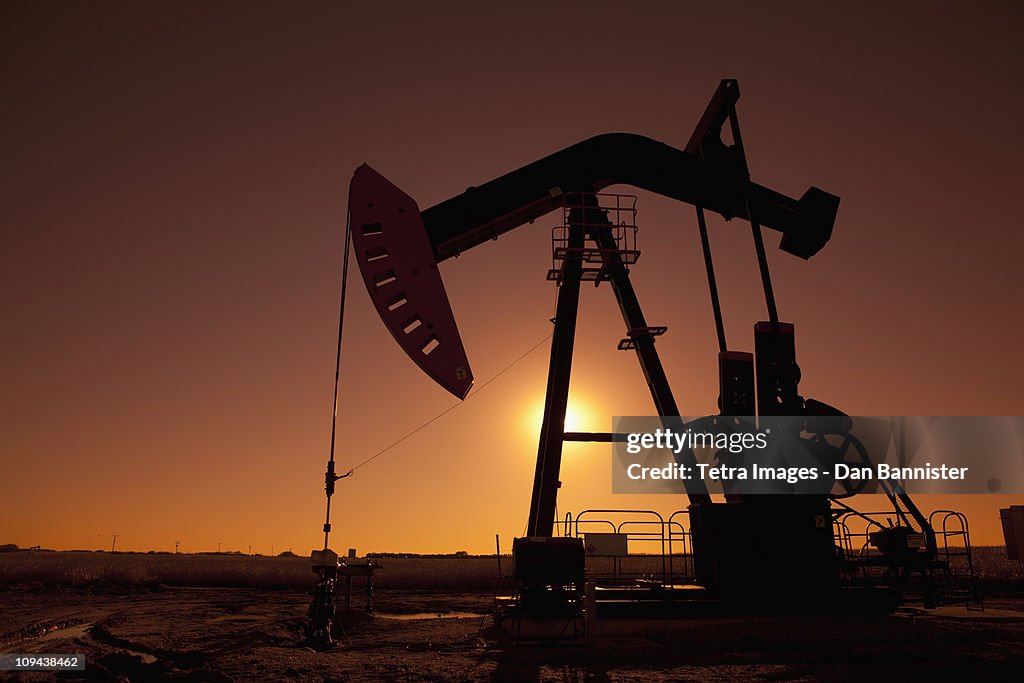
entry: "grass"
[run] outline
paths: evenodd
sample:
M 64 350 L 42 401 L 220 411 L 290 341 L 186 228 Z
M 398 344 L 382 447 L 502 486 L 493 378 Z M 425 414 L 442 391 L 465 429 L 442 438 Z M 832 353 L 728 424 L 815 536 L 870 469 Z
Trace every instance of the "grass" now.
M 26 584 L 63 585 L 109 584 L 114 585 L 159 585 L 193 587 L 246 587 L 271 589 L 308 588 L 316 582 L 308 558 L 231 555 L 192 555 L 71 552 L 21 552 L 0 553 L 0 589 L 16 589 Z M 465 591 L 484 590 L 507 584 L 512 558 L 502 557 L 503 580 L 498 580 L 497 560 L 493 557 L 435 558 L 411 558 L 381 559 L 383 567 L 375 577 L 375 587 L 382 589 L 404 589 Z M 1024 581 L 1019 563 L 1007 559 L 1004 547 L 984 546 L 973 549 L 975 572 L 983 585 L 1006 586 Z M 661 557 L 641 556 L 627 559 L 622 568 L 627 574 L 660 573 Z M 591 562 L 591 570 L 607 573 L 611 568 L 610 561 Z
M 1020 562 L 1007 559 L 1006 549 L 1002 546 L 981 546 L 973 549 L 973 562 L 976 575 L 980 578 L 986 579 L 1009 580 L 1019 581 L 1024 579 Z
M 49 585 L 80 585 L 104 583 L 118 585 L 158 585 L 196 587 L 245 587 L 273 589 L 310 587 L 316 583 L 316 576 L 311 570 L 309 558 L 226 555 L 151 554 L 72 552 L 25 552 L 0 553 L 0 587 L 13 587 L 19 584 L 38 583 Z M 496 558 L 468 557 L 464 558 L 398 558 L 382 560 L 383 568 L 375 577 L 375 588 L 451 589 L 472 590 L 494 587 L 497 575 Z M 510 558 L 503 558 L 503 569 L 510 566 Z

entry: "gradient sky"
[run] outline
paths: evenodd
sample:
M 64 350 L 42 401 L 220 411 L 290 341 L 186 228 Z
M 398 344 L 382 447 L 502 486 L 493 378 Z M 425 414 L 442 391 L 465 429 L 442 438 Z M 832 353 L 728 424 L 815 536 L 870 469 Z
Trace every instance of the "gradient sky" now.
M 795 197 L 813 184 L 843 197 L 833 241 L 807 262 L 778 251 L 774 233 L 767 238 L 781 317 L 796 324 L 802 392 L 854 414 L 1023 414 L 1020 193 L 1022 184 L 1022 11 L 1020 3 L 631 3 L 254 3 L 93 3 L 5 2 L 0 9 L 2 283 L 0 353 L 0 541 L 60 548 L 107 548 L 114 533 L 123 549 L 238 549 L 307 551 L 321 542 L 322 474 L 328 450 L 342 242 L 348 181 L 358 164 L 369 163 L 426 207 L 593 134 L 630 130 L 682 147 L 721 77 L 739 78 L 744 139 L 755 181 Z M 367 551 L 489 551 L 498 532 L 506 548 L 526 527 L 547 361 L 546 344 L 461 407 L 338 484 L 332 546 Z M 651 194 L 638 193 L 641 259 L 632 274 L 650 323 L 670 326 L 658 346 L 684 414 L 711 413 L 717 394 L 716 343 L 692 208 Z M 549 334 L 554 288 L 546 280 L 554 215 L 442 264 L 441 270 L 479 384 Z M 348 301 L 339 423 L 339 469 L 360 462 L 455 402 L 396 348 L 355 276 Z M 607 431 L 613 414 L 650 414 L 653 409 L 634 355 L 614 351 L 624 329 L 609 288 L 584 290 L 571 397 L 572 428 Z M 753 322 L 765 316 L 747 224 L 712 219 L 711 229 L 730 344 L 751 351 Z M 558 512 L 607 507 L 679 509 L 683 499 L 611 496 L 608 445 L 567 445 Z M 996 510 L 1024 496 L 965 496 L 920 502 L 970 511 L 976 543 L 1001 543 Z

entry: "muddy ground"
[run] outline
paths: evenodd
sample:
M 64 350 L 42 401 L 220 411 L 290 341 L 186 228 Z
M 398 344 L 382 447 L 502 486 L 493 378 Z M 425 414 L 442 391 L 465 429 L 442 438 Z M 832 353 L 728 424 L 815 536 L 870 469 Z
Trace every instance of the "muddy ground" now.
M 418 591 L 380 591 L 375 602 L 380 616 L 349 626 L 335 651 L 316 653 L 301 644 L 308 597 L 304 592 L 230 589 L 25 586 L 0 593 L 0 653 L 80 653 L 88 660 L 87 672 L 60 674 L 67 679 L 218 681 L 267 680 L 321 681 L 346 680 L 647 681 L 654 680 L 707 681 L 1019 680 L 1024 662 L 1024 601 L 988 601 L 987 612 L 903 610 L 897 616 L 868 618 L 758 618 L 676 623 L 641 636 L 607 635 L 591 648 L 581 643 L 513 647 L 487 615 L 493 596 L 481 593 L 443 594 Z M 19 674 L 19 680 L 51 680 L 54 673 Z

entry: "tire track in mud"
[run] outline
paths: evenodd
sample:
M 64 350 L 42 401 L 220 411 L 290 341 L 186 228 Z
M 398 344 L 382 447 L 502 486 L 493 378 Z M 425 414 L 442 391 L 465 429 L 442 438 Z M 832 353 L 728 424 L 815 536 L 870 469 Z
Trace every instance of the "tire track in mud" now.
M 300 626 L 276 619 L 274 609 L 267 610 L 267 597 L 247 591 L 188 589 L 162 589 L 115 596 L 87 591 L 59 595 L 25 593 L 5 603 L 10 629 L 0 635 L 0 651 L 37 652 L 54 648 L 73 651 L 86 657 L 89 666 L 85 675 L 69 677 L 90 680 L 110 680 L 125 675 L 131 680 L 180 680 L 231 681 L 231 677 L 216 669 L 219 660 L 226 656 L 243 656 L 258 648 L 294 645 L 293 631 Z M 118 601 L 111 605 L 111 596 Z
M 105 624 L 93 624 L 88 630 L 88 636 L 98 643 L 118 648 L 130 654 L 138 656 L 144 663 L 151 664 L 158 660 L 163 660 L 173 663 L 177 668 L 186 669 L 194 669 L 202 666 L 211 660 L 212 656 L 204 653 L 185 651 L 183 652 L 150 647 L 144 644 L 114 635 Z
M 231 677 L 218 670 L 225 657 L 247 655 L 259 648 L 295 647 L 297 639 L 290 631 L 300 627 L 293 624 L 267 621 L 267 615 L 247 614 L 248 610 L 262 605 L 266 601 L 258 598 L 228 600 L 226 605 L 219 600 L 210 601 L 208 596 L 199 591 L 200 599 L 192 591 L 182 591 L 176 600 L 148 604 L 141 613 L 138 606 L 113 613 L 91 625 L 86 635 L 101 652 L 95 662 L 113 673 L 126 674 L 144 680 L 171 679 L 215 681 L 232 681 Z M 129 634 L 141 624 L 145 626 L 156 620 L 166 623 L 182 624 L 181 614 L 188 614 L 195 624 L 201 623 L 209 628 L 190 628 L 179 631 L 164 631 L 161 638 L 182 642 L 183 648 L 161 646 L 144 642 L 154 636 L 149 632 L 140 638 Z M 275 625 L 284 632 L 276 634 L 267 631 L 268 625 Z
M 38 622 L 20 628 L 14 631 L 0 635 L 0 652 L 35 641 L 57 640 L 63 636 L 62 631 L 76 630 L 81 627 L 81 634 L 92 624 L 85 620 L 77 618 L 62 619 L 64 620 Z M 66 637 L 73 637 L 69 632 Z

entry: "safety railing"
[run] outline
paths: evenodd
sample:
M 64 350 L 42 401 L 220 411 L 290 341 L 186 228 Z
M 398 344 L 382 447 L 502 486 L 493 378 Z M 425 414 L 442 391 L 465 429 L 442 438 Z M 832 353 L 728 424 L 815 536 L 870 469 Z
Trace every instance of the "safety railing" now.
M 968 520 L 964 514 L 952 510 L 940 509 L 932 512 L 929 516 L 929 524 L 934 531 L 938 556 L 943 560 L 945 575 L 938 577 L 945 583 L 944 590 L 950 599 L 962 601 L 969 607 L 984 608 L 983 598 L 976 579 Z
M 670 515 L 668 522 L 669 556 L 669 579 L 672 583 L 676 580 L 694 580 L 695 572 L 693 557 L 692 532 L 688 529 L 689 517 L 689 510 L 679 510 Z M 675 519 L 685 517 L 687 525 Z M 676 543 L 680 544 L 677 552 Z
M 870 537 L 872 533 L 884 530 L 890 526 L 889 521 L 894 516 L 892 511 L 869 512 L 849 511 L 838 516 L 833 523 L 834 536 L 846 559 L 853 560 L 866 557 L 872 554 Z M 860 525 L 851 527 L 852 520 L 860 521 Z M 885 524 L 880 520 L 886 520 Z
M 596 284 L 608 279 L 607 266 L 612 263 L 621 263 L 627 268 L 638 261 L 640 253 L 637 247 L 636 203 L 637 197 L 633 195 L 598 193 L 567 193 L 563 207 L 562 224 L 552 229 L 552 265 L 546 278 L 560 283 L 563 279 L 565 262 L 572 258 L 578 259 L 583 263 L 581 278 L 585 281 L 592 281 Z M 583 242 L 578 246 L 570 246 L 570 234 L 574 228 L 583 232 Z
M 693 579 L 692 538 L 683 521 L 686 511 L 675 512 L 667 520 L 658 512 L 651 510 L 625 509 L 588 509 L 573 517 L 571 513 L 555 525 L 562 535 L 583 538 L 587 555 L 586 566 L 588 579 L 609 583 L 629 583 L 639 581 L 657 581 L 665 585 Z
M 951 510 L 934 510 L 929 517 L 929 523 L 935 533 L 938 553 L 946 562 L 953 574 L 974 575 L 972 548 L 970 538 L 969 526 L 966 516 L 959 512 Z M 940 524 L 935 522 L 941 517 Z
M 881 512 L 864 512 L 849 510 L 838 515 L 833 522 L 835 537 L 844 559 L 844 577 L 853 584 L 898 587 L 905 597 L 917 595 L 928 604 L 963 602 L 970 606 L 984 607 L 980 593 L 976 588 L 969 529 L 966 517 L 961 513 L 950 510 L 936 510 L 927 518 L 935 543 L 934 554 L 929 552 L 929 543 L 926 531 L 907 527 L 892 510 Z M 879 544 L 885 533 L 897 531 L 903 532 L 904 545 L 888 549 L 876 547 L 871 536 L 878 533 Z

